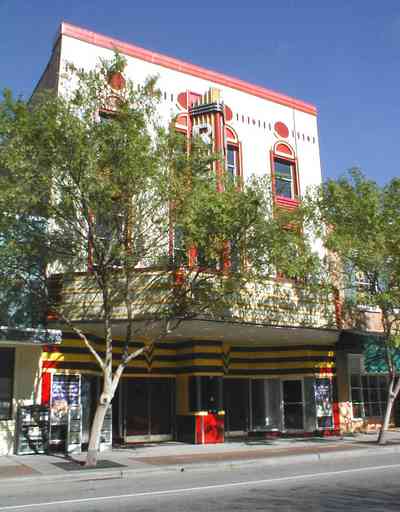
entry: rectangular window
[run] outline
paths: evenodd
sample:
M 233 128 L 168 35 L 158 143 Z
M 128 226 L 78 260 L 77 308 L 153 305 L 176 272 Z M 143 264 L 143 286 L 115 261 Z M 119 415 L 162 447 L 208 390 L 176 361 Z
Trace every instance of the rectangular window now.
M 353 418 L 364 418 L 365 414 L 362 389 L 361 375 L 352 374 L 350 378 L 351 384 L 351 396 L 353 412 Z
M 12 415 L 12 402 L 13 388 L 14 372 L 15 352 L 15 348 L 0 348 L 0 420 L 4 420 L 11 419 Z
M 125 252 L 129 247 L 132 241 L 129 236 L 128 220 L 130 213 L 120 199 L 115 198 L 112 202 L 111 206 L 107 208 L 102 205 L 98 205 L 98 210 L 92 214 L 92 230 L 94 242 L 91 252 L 92 261 L 96 265 L 102 265 L 107 264 L 108 266 L 121 267 Z M 138 240 L 134 242 L 138 245 Z
M 229 254 L 230 258 L 230 265 L 231 271 L 236 272 L 240 271 L 240 249 L 238 243 L 232 240 L 230 242 L 230 248 L 229 246 L 230 252 Z
M 281 381 L 278 379 L 253 379 L 251 382 L 251 430 L 281 430 L 282 404 Z
M 276 195 L 292 199 L 294 198 L 296 194 L 294 189 L 293 170 L 293 164 L 289 161 L 278 159 L 274 159 L 274 169 L 275 191 Z
M 239 173 L 238 172 L 238 167 L 239 169 L 238 162 L 238 151 L 237 147 L 230 145 L 228 145 L 227 150 L 227 170 L 229 177 L 230 177 L 234 180 L 235 180 Z
M 204 269 L 220 271 L 223 267 L 223 257 L 218 258 L 214 257 L 210 257 L 207 251 L 204 247 L 197 247 L 197 264 L 200 268 Z
M 363 375 L 362 379 L 363 397 L 365 413 L 366 417 L 378 416 L 382 417 L 385 413 L 387 400 L 387 393 L 388 381 L 386 375 Z
M 176 226 L 174 230 L 173 251 L 173 260 L 175 265 L 178 266 L 184 265 L 185 267 L 188 263 L 187 251 L 185 247 L 185 243 L 183 230 L 180 226 Z
M 194 376 L 189 378 L 189 407 L 191 411 L 206 411 L 215 413 L 223 409 L 223 395 L 222 391 L 223 381 L 221 376 Z
M 363 397 L 362 388 L 362 384 L 361 375 L 364 373 L 363 356 L 359 354 L 348 354 L 348 363 L 350 378 L 351 399 L 353 411 L 353 418 L 363 418 L 365 415 Z
M 349 356 L 351 397 L 354 418 L 382 417 L 386 409 L 388 382 L 388 377 L 384 375 L 363 374 L 362 370 L 362 356 L 353 354 Z M 355 363 L 359 361 L 358 365 Z

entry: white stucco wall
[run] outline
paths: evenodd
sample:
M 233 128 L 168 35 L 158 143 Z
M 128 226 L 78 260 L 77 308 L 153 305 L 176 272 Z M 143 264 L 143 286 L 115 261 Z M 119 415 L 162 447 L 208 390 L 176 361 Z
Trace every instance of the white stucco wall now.
M 316 116 L 230 87 L 130 56 L 126 56 L 128 63 L 123 75 L 137 83 L 143 83 L 148 76 L 158 76 L 158 86 L 162 93 L 166 92 L 166 99 L 162 99 L 159 109 L 160 120 L 165 123 L 182 110 L 177 103 L 178 94 L 187 90 L 203 94 L 212 86 L 222 90 L 222 99 L 233 111 L 233 119 L 228 123 L 235 129 L 242 144 L 243 156 L 243 172 L 245 177 L 252 174 L 263 175 L 271 173 L 269 152 L 279 139 L 274 132 L 274 124 L 279 121 L 284 122 L 289 129 L 289 136 L 286 140 L 295 150 L 298 161 L 298 171 L 300 178 L 300 191 L 305 191 L 307 187 L 321 183 L 321 171 L 318 138 L 317 120 Z M 65 69 L 65 62 L 72 62 L 78 67 L 92 70 L 101 59 L 112 59 L 113 51 L 90 43 L 84 42 L 64 34 L 61 41 L 61 72 Z M 61 80 L 59 86 L 59 93 L 65 92 L 66 83 Z

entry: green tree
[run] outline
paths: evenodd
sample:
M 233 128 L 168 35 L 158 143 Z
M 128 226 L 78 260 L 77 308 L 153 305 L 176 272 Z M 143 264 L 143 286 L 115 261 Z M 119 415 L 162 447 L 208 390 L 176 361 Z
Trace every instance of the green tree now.
M 353 326 L 363 329 L 367 328 L 368 315 L 364 311 L 366 306 L 380 312 L 382 335 L 376 340 L 383 350 L 389 379 L 387 406 L 378 440 L 382 445 L 385 441 L 385 432 L 388 427 L 394 402 L 400 391 L 400 376 L 395 360 L 399 352 L 400 340 L 400 179 L 396 178 L 381 188 L 376 182 L 366 179 L 358 169 L 352 169 L 348 175 L 337 180 L 328 180 L 313 198 L 309 206 L 316 226 L 320 227 L 319 234 L 324 240 L 326 247 L 332 253 L 330 274 L 335 278 L 335 285 L 341 287 L 344 297 L 344 313 Z
M 96 465 L 101 426 L 127 364 L 156 341 L 161 341 L 185 320 L 195 318 L 241 320 L 244 303 L 254 304 L 254 284 L 276 277 L 276 267 L 289 278 L 305 279 L 312 274 L 317 259 L 305 234 L 299 229 L 287 229 L 291 221 L 284 215 L 272 214 L 269 180 L 253 178 L 243 183 L 234 183 L 223 173 L 215 172 L 215 162 L 222 157 L 214 154 L 199 140 L 192 140 L 190 146 L 174 130 L 159 126 L 157 112 L 159 95 L 153 78 L 140 86 L 128 81 L 116 96 L 107 83 L 111 69 L 124 67 L 118 54 L 112 62 L 102 62 L 94 71 L 86 72 L 70 66 L 64 80 L 72 84 L 63 97 L 50 94 L 37 95 L 29 105 L 6 93 L 0 107 L 0 197 L 2 216 L 0 254 L 0 265 L 7 287 L 15 284 L 45 299 L 45 308 L 78 334 L 97 363 L 103 378 L 103 385 L 91 431 L 87 464 Z M 104 342 L 103 355 L 87 337 L 79 320 L 88 318 L 98 322 Z M 117 359 L 113 340 L 120 325 L 113 322 L 117 311 L 124 311 L 124 347 L 121 357 Z M 197 261 L 191 261 L 188 255 L 195 246 L 198 252 Z M 133 350 L 133 340 L 144 342 L 142 348 Z M 20 233 L 20 243 L 16 243 L 13 233 Z M 71 285 L 80 292 L 67 293 Z M 21 241 L 22 233 L 26 233 L 26 242 Z
M 36 218 L 22 217 L 11 219 L 4 215 L 0 220 L 0 260 L 5 263 L 0 267 L 0 325 L 12 327 L 36 327 L 42 325 L 42 314 L 45 297 L 40 297 L 40 290 L 36 287 L 42 270 L 41 257 L 45 253 L 37 254 L 24 250 L 22 255 L 21 249 L 26 244 L 31 244 L 32 237 L 44 227 L 40 220 Z M 21 276 L 21 268 L 30 270 Z M 23 258 L 23 265 L 20 264 Z

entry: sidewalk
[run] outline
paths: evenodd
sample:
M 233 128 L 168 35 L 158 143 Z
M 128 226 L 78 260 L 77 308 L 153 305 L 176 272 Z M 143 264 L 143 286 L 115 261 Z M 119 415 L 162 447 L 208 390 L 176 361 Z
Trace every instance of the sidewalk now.
M 82 463 L 85 459 L 85 453 L 75 455 L 71 458 L 67 458 L 63 454 L 49 455 L 0 456 L 0 484 L 36 479 L 53 481 L 58 479 L 87 480 L 106 478 L 127 478 L 139 473 L 145 473 L 165 471 L 204 470 L 218 466 L 222 468 L 232 468 L 250 464 L 260 464 L 269 465 L 295 463 L 325 459 L 347 457 L 356 457 L 393 452 L 400 452 L 400 430 L 391 430 L 387 436 L 387 445 L 383 447 L 376 445 L 376 434 L 358 434 L 353 436 L 325 438 L 299 438 L 241 441 L 229 441 L 223 444 L 211 445 L 194 445 L 172 442 L 153 444 L 132 445 L 100 453 L 97 468 L 83 468 Z

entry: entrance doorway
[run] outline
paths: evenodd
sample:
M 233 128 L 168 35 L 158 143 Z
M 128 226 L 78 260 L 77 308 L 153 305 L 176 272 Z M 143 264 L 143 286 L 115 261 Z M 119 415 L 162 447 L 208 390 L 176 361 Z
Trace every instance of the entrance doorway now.
M 303 381 L 299 379 L 300 380 L 283 380 L 282 383 L 283 411 L 283 420 L 284 430 L 304 430 L 304 404 Z
M 224 399 L 224 406 L 226 413 L 225 422 L 226 435 L 244 435 L 248 429 L 249 421 L 249 379 L 236 379 L 226 378 L 223 383 Z
M 173 414 L 175 379 L 169 378 L 139 378 L 137 379 L 127 379 L 123 381 L 122 394 L 123 414 L 125 442 L 157 441 L 170 440 L 173 438 Z

